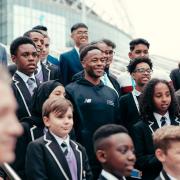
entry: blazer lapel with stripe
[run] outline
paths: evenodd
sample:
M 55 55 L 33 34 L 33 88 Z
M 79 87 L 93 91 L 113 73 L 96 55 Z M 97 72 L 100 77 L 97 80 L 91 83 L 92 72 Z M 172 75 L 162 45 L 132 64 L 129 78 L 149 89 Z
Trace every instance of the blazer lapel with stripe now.
M 69 167 L 66 159 L 59 145 L 55 139 L 50 133 L 49 130 L 44 136 L 44 140 L 46 143 L 46 145 L 45 145 L 48 150 L 52 156 L 56 163 L 59 168 L 59 169 L 65 178 L 66 180 L 70 180 L 72 179 Z

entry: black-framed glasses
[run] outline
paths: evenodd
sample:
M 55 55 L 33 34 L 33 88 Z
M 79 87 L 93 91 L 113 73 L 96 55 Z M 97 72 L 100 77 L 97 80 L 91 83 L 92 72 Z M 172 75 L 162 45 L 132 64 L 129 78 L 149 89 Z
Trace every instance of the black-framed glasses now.
M 80 35 L 88 35 L 88 31 L 77 31 L 77 34 Z
M 103 51 L 101 52 L 107 55 L 111 55 L 111 56 L 115 54 L 115 51 L 111 50 L 105 50 L 107 51 Z
M 145 73 L 145 72 L 150 74 L 151 73 L 154 71 L 151 69 L 137 68 L 139 69 L 135 69 L 134 72 Z

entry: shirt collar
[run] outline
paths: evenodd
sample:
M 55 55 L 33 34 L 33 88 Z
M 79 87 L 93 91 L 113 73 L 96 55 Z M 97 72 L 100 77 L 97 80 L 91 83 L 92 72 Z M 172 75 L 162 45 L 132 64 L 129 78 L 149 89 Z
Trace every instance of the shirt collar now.
M 27 82 L 29 78 L 33 78 L 35 80 L 34 72 L 31 76 L 28 76 L 25 74 L 17 70 L 16 73 L 17 74 L 22 78 L 25 83 L 27 83 Z
M 79 48 L 76 46 L 74 47 L 80 57 Z
M 171 180 L 178 180 L 172 176 L 168 174 L 167 175 L 170 179 Z
M 101 173 L 101 175 L 105 177 L 107 179 L 114 180 L 118 180 L 118 178 L 113 175 L 105 170 L 103 169 Z M 121 178 L 124 180 L 126 180 L 126 178 L 124 177 Z
M 163 114 L 163 116 L 155 112 L 153 114 L 159 126 L 160 128 L 161 126 L 161 118 L 164 117 L 166 118 L 166 122 L 169 126 L 171 124 L 168 110 L 164 116 Z
M 70 145 L 70 141 L 69 134 L 66 139 L 62 139 L 62 138 L 56 135 L 51 131 L 50 132 L 54 137 L 58 143 L 61 148 L 61 145 L 64 141 L 67 145 L 68 149 L 69 152 Z
M 142 93 L 134 88 L 133 91 L 134 95 L 136 96 L 140 96 L 141 94 Z
M 37 71 L 37 75 L 41 70 L 42 68 L 41 63 L 39 60 L 37 64 L 37 70 L 36 68 Z

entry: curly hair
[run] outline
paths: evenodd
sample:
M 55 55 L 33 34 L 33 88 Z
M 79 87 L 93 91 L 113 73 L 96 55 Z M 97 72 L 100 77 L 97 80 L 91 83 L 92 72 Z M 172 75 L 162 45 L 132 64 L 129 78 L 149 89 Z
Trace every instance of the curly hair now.
M 128 66 L 127 67 L 129 73 L 132 74 L 136 68 L 137 65 L 141 63 L 147 63 L 149 66 L 152 71 L 152 69 L 153 65 L 151 59 L 146 57 L 147 58 L 143 57 L 142 58 L 138 57 L 140 58 L 136 58 L 130 61 Z
M 168 109 L 169 113 L 170 116 L 176 118 L 174 117 L 178 117 L 179 119 L 180 115 L 179 106 L 174 93 L 174 89 L 172 88 L 168 82 L 168 81 L 160 79 L 153 79 L 149 81 L 144 88 L 143 92 L 140 99 L 140 110 L 142 119 L 147 122 L 149 120 L 153 118 L 153 112 L 155 112 L 156 108 L 153 100 L 154 90 L 156 85 L 160 83 L 166 84 L 169 89 L 171 97 L 171 101 L 170 105 Z

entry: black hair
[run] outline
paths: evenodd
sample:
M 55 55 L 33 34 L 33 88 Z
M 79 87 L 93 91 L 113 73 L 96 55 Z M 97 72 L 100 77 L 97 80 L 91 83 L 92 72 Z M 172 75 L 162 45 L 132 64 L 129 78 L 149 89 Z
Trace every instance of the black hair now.
M 78 23 L 74 24 L 71 28 L 71 33 L 75 30 L 77 30 L 79 28 L 84 28 L 88 29 L 88 27 L 83 23 Z
M 93 137 L 93 142 L 95 151 L 96 151 L 99 145 L 103 139 L 107 138 L 112 135 L 119 133 L 124 133 L 128 134 L 128 130 L 124 127 L 120 125 L 112 124 L 106 124 L 108 125 L 104 125 L 99 128 L 94 132 Z
M 25 37 L 29 37 L 30 39 L 30 35 L 32 32 L 36 32 L 42 34 L 44 37 L 44 34 L 40 31 L 36 29 L 31 29 L 33 30 L 30 30 L 24 33 L 23 36 Z
M 110 40 L 108 39 L 103 39 L 100 41 L 104 42 L 107 46 L 113 47 L 111 48 L 114 49 L 116 48 L 116 44 Z
M 87 45 L 81 49 L 80 54 L 80 61 L 83 61 L 84 57 L 86 56 L 89 51 L 96 49 L 101 51 L 97 46 L 93 45 Z
M 150 67 L 151 71 L 153 66 L 151 59 L 146 57 L 142 57 L 144 58 L 136 58 L 130 61 L 128 66 L 127 67 L 128 71 L 130 74 L 133 73 L 136 68 L 137 64 L 142 63 L 142 62 L 147 63 Z
M 133 51 L 136 45 L 142 44 L 146 46 L 147 46 L 148 50 L 150 46 L 150 43 L 146 40 L 142 38 L 138 38 L 136 39 L 132 39 L 134 40 L 130 41 L 129 45 L 130 51 Z
M 16 55 L 18 49 L 20 45 L 25 44 L 32 44 L 35 48 L 36 50 L 36 45 L 34 43 L 30 38 L 21 36 L 22 37 L 19 37 L 12 41 L 12 42 L 10 46 L 10 51 L 11 55 Z
M 155 112 L 156 108 L 153 100 L 154 90 L 156 85 L 160 83 L 166 84 L 169 89 L 171 98 L 171 102 L 169 107 L 168 110 L 170 117 L 177 118 L 175 117 L 180 117 L 180 113 L 178 103 L 175 96 L 174 91 L 174 90 L 170 84 L 169 85 L 168 81 L 160 79 L 154 79 L 156 78 L 152 79 L 151 79 L 145 86 L 141 96 L 139 104 L 140 104 L 140 110 L 142 119 L 146 122 L 153 119 L 153 112 Z
M 41 25 L 38 25 L 32 28 L 33 31 L 34 29 L 37 30 L 41 30 L 47 32 L 48 30 L 49 29 L 45 26 Z

